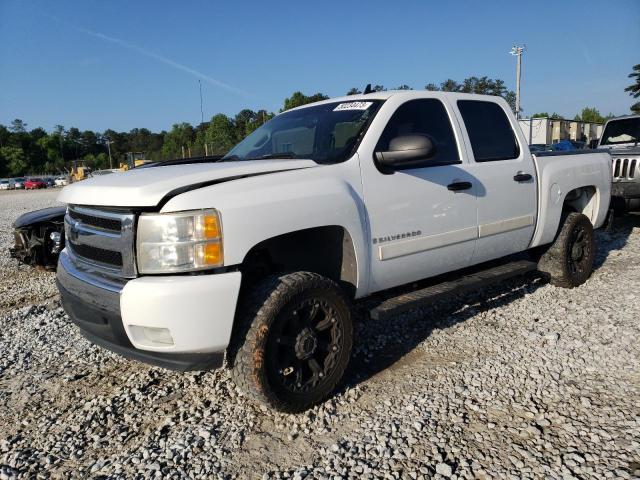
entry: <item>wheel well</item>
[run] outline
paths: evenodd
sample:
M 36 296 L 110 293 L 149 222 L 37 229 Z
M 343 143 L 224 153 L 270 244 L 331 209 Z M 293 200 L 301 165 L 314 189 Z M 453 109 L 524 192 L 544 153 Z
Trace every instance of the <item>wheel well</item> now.
M 265 240 L 254 246 L 246 255 L 241 266 L 243 274 L 243 285 L 251 284 L 270 274 L 280 272 L 307 271 L 317 273 L 340 283 L 351 296 L 355 295 L 357 280 L 357 265 L 355 251 L 352 239 L 347 230 L 340 226 L 323 226 L 288 233 Z
M 594 186 L 583 186 L 570 191 L 565 197 L 563 205 L 563 212 L 576 212 L 581 213 L 588 217 L 592 224 L 594 223 L 597 212 L 597 207 L 598 197 L 596 189 Z

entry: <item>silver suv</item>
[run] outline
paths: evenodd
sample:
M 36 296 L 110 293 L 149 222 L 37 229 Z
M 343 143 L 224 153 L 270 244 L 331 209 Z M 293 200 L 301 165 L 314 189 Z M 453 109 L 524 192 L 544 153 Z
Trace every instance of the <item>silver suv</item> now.
M 624 203 L 627 210 L 640 210 L 640 147 L 638 143 L 640 139 L 640 115 L 632 115 L 611 119 L 606 123 L 598 147 L 609 149 L 612 159 L 612 172 L 613 176 L 612 191 L 612 197 L 619 203 Z

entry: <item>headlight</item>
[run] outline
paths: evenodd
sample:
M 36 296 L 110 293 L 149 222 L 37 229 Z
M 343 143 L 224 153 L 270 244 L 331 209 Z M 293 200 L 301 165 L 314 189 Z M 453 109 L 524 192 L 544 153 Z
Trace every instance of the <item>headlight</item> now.
M 139 218 L 137 236 L 137 249 L 138 269 L 140 273 L 156 273 L 185 272 L 223 266 L 222 228 L 219 213 L 212 209 L 166 214 L 142 214 Z

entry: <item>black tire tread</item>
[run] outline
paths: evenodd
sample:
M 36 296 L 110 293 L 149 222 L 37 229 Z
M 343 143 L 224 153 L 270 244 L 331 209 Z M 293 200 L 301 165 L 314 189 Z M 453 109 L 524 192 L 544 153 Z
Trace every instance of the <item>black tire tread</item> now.
M 348 301 L 338 284 L 327 278 L 311 272 L 296 272 L 270 276 L 251 288 L 251 290 L 241 302 L 237 328 L 234 333 L 228 357 L 233 380 L 243 393 L 256 402 L 266 404 L 277 410 L 290 412 L 301 411 L 325 399 L 335 388 L 342 378 L 343 371 L 328 385 L 321 397 L 315 398 L 304 403 L 287 401 L 278 397 L 269 387 L 262 364 L 264 360 L 258 345 L 268 333 L 273 314 L 279 311 L 296 295 L 308 289 L 330 290 L 345 302 L 346 311 L 349 312 Z M 352 330 L 348 336 L 347 350 L 351 351 Z M 349 320 L 348 325 L 352 328 Z
M 578 286 L 585 282 L 589 277 L 591 273 L 591 266 L 588 270 L 585 275 L 579 278 L 573 278 L 568 270 L 567 265 L 566 258 L 569 253 L 568 249 L 570 248 L 569 241 L 572 230 L 579 224 L 583 223 L 590 238 L 591 245 L 590 254 L 592 267 L 595 256 L 595 245 L 592 225 L 589 219 L 583 214 L 575 212 L 570 212 L 565 214 L 561 220 L 561 228 L 553 243 L 548 246 L 547 250 L 543 253 L 538 262 L 538 270 L 548 276 L 552 285 L 563 288 L 573 288 Z

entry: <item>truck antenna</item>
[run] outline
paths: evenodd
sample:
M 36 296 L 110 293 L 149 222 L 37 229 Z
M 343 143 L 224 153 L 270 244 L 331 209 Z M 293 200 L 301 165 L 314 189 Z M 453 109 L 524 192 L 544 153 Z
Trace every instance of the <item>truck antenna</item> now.
M 363 93 L 364 94 L 369 94 L 373 92 L 372 87 L 371 89 L 371 84 L 367 84 Z

